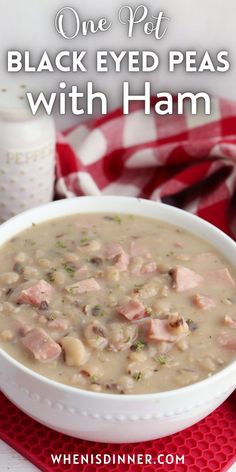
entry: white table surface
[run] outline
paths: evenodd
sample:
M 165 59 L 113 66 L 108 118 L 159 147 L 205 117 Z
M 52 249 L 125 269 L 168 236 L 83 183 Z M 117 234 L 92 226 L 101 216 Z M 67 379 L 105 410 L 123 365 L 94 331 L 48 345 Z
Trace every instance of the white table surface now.
M 34 466 L 27 460 L 6 444 L 2 441 L 0 441 L 0 459 L 1 469 L 0 467 L 1 472 L 36 472 L 40 470 Z M 234 464 L 227 472 L 236 472 L 236 461 Z

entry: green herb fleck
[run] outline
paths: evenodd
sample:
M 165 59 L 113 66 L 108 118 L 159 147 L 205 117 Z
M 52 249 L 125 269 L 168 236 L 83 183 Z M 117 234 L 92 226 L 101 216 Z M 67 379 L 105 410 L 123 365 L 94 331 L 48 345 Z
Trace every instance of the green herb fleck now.
M 74 276 L 76 269 L 75 267 L 67 263 L 63 263 L 62 265 L 65 271 L 72 277 Z
M 104 217 L 106 218 L 105 219 L 109 221 L 113 221 L 119 224 L 123 223 L 122 222 L 121 216 L 120 215 L 116 215 L 112 216 L 113 215 L 108 215 Z
M 119 224 L 123 223 L 122 222 L 122 220 L 120 216 L 119 215 L 115 215 L 113 218 L 113 222 L 114 221 Z
M 134 380 L 139 381 L 141 380 L 142 376 L 142 372 L 139 371 L 139 372 L 133 374 L 133 376 L 132 376 Z
M 59 239 L 56 243 L 56 247 L 59 248 L 65 249 L 67 247 L 64 241 L 60 240 Z
M 175 254 L 173 253 L 175 252 L 171 251 L 165 255 L 168 257 L 172 256 Z
M 93 384 L 97 383 L 97 377 L 98 379 L 97 375 L 93 374 L 90 379 L 91 380 L 91 384 Z
M 26 239 L 25 242 L 25 244 L 33 246 L 37 244 L 36 243 L 34 240 L 30 239 Z
M 166 360 L 167 360 L 165 355 L 160 355 L 155 358 L 157 362 L 161 365 L 165 365 L 166 364 Z
M 82 246 L 86 246 L 89 242 L 89 238 L 85 236 L 81 238 L 80 241 L 80 245 Z
M 146 343 L 142 341 L 138 341 L 130 347 L 133 348 L 130 350 L 137 351 L 141 351 L 144 347 L 145 349 Z

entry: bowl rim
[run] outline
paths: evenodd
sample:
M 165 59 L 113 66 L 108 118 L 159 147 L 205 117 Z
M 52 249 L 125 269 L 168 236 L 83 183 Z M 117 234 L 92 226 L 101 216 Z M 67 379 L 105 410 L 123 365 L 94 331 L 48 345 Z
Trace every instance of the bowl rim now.
M 0 355 L 17 369 L 43 383 L 52 387 L 56 388 L 65 393 L 70 393 L 89 398 L 94 399 L 117 401 L 118 399 L 124 403 L 140 400 L 158 400 L 176 397 L 176 395 L 189 394 L 197 388 L 205 387 L 221 379 L 226 375 L 231 374 L 236 368 L 236 359 L 228 365 L 218 372 L 202 380 L 183 387 L 179 387 L 175 389 L 158 392 L 141 394 L 132 394 L 122 395 L 113 393 L 95 392 L 59 382 L 41 374 L 26 366 L 13 357 L 0 347 Z M 194 221 L 201 226 L 211 230 L 217 237 L 227 242 L 232 248 L 232 250 L 236 250 L 236 242 L 218 228 L 200 217 L 184 210 L 159 202 L 135 197 L 111 196 L 98 195 L 100 196 L 80 196 L 67 199 L 63 199 L 47 203 L 25 211 L 13 217 L 2 224 L 0 228 L 0 235 L 3 228 L 6 229 L 20 221 L 25 217 L 32 218 L 32 223 L 35 219 L 33 216 L 35 212 L 41 214 L 50 206 L 55 207 L 70 207 L 75 202 L 86 200 L 94 200 L 97 205 L 99 200 L 107 200 L 124 202 L 128 204 L 133 201 L 138 201 L 145 205 L 152 205 L 158 208 L 162 207 L 169 212 L 181 215 L 189 221 Z M 84 212 L 84 214 L 93 213 L 99 214 L 104 212 L 104 210 L 97 210 L 95 205 L 93 210 Z M 56 219 L 65 216 L 62 211 L 62 215 L 54 218 L 43 218 L 39 224 L 47 221 L 51 219 Z M 74 212 L 70 213 L 69 216 L 80 214 L 78 207 Z M 124 211 L 123 214 L 132 214 L 134 211 Z M 148 218 L 158 219 L 162 220 L 159 214 L 157 218 L 148 216 Z M 26 229 L 27 227 L 24 230 L 16 231 L 15 235 Z M 188 232 L 195 234 L 190 228 Z M 233 387 L 236 382 L 227 388 Z M 3 244 L 8 241 L 7 238 Z

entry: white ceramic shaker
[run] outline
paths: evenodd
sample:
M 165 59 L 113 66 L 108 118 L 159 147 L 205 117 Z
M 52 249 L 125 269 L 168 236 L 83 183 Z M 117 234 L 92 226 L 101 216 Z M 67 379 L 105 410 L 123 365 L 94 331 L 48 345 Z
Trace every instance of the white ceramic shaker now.
M 0 84 L 0 223 L 15 215 L 25 210 L 39 205 L 51 201 L 53 197 L 55 168 L 55 146 L 56 136 L 54 122 L 52 117 L 40 112 L 34 116 L 31 112 L 29 105 L 25 96 L 26 90 L 26 85 L 13 85 Z

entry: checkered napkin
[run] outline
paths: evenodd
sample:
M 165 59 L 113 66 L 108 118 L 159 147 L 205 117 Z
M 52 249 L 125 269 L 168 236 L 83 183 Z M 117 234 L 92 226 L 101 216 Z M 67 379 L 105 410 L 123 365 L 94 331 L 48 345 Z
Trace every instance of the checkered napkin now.
M 57 149 L 57 175 L 56 192 L 61 197 L 72 197 L 76 195 L 119 195 L 140 197 L 165 202 L 188 210 L 211 222 L 232 236 L 236 237 L 236 177 L 236 104 L 216 97 L 212 102 L 212 112 L 209 116 L 204 114 L 192 115 L 186 107 L 184 115 L 159 116 L 154 111 L 154 100 L 151 115 L 144 115 L 141 103 L 135 103 L 129 115 L 123 116 L 121 108 L 103 117 L 83 123 L 58 136 Z

